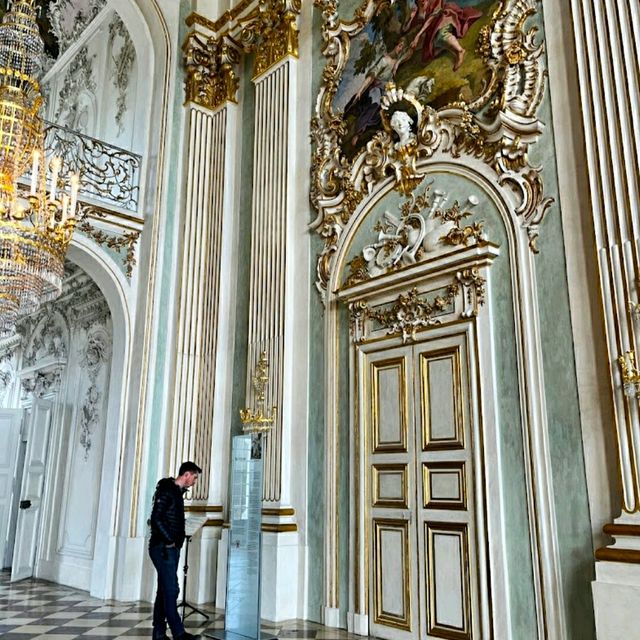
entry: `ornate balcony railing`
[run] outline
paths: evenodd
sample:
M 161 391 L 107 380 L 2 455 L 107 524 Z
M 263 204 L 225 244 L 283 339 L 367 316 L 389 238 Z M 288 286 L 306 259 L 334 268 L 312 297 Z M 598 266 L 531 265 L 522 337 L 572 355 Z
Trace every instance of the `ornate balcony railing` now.
M 60 175 L 64 176 L 70 173 L 80 173 L 80 194 L 106 205 L 133 211 L 138 211 L 140 191 L 140 177 L 142 157 L 134 153 L 61 126 L 47 122 L 45 126 L 45 152 L 48 157 L 55 156 L 60 157 L 62 161 Z

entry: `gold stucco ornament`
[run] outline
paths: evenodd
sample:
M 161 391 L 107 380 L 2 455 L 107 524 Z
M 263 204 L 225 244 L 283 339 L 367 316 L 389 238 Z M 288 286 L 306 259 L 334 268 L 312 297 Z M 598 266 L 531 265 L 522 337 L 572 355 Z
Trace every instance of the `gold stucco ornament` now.
M 537 11 L 537 0 L 506 0 L 489 4 L 448 2 L 446 11 L 437 11 L 438 0 L 364 0 L 350 21 L 341 20 L 337 0 L 313 0 L 322 15 L 325 65 L 311 129 L 314 151 L 311 200 L 319 213 L 312 225 L 326 240 L 318 262 L 316 286 L 324 292 L 333 269 L 333 257 L 339 254 L 341 232 L 361 203 L 393 179 L 393 188 L 408 197 L 424 179 L 430 163 L 444 161 L 473 166 L 506 194 L 519 223 L 526 231 L 531 249 L 535 252 L 539 226 L 552 200 L 545 196 L 540 169 L 530 164 L 529 151 L 545 128 L 537 115 L 544 93 L 543 43 L 539 42 L 533 18 Z

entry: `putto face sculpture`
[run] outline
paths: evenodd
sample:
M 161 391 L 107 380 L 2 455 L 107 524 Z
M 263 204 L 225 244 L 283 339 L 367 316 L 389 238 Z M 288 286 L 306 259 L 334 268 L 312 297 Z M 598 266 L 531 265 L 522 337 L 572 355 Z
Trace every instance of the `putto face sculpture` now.
M 414 124 L 413 119 L 405 111 L 395 111 L 390 120 L 390 126 L 397 134 L 399 139 L 395 146 L 398 148 L 405 147 L 415 141 L 415 136 L 412 132 L 412 128 Z

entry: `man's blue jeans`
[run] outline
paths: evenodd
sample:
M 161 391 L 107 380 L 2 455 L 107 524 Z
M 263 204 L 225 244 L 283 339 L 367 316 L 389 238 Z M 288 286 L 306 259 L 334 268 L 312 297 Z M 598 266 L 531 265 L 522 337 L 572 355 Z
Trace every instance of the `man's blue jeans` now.
M 153 620 L 153 640 L 162 640 L 166 635 L 167 622 L 170 628 L 173 638 L 179 638 L 185 631 L 184 626 L 178 613 L 177 604 L 179 589 L 177 574 L 179 559 L 179 549 L 162 545 L 158 545 L 150 548 L 149 553 L 158 575 L 157 591 L 154 605 Z

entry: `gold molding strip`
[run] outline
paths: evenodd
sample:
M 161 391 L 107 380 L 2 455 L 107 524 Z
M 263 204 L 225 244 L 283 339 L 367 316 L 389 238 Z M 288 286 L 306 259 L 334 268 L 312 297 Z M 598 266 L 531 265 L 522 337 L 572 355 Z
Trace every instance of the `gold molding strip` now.
M 262 508 L 262 516 L 295 516 L 295 509 L 291 507 L 287 507 L 285 508 Z
M 200 513 L 222 513 L 223 509 L 222 505 L 206 505 L 192 504 L 190 505 L 185 505 L 185 511 L 189 512 Z
M 186 18 L 185 22 L 188 27 L 192 27 L 193 25 L 197 25 L 202 26 L 209 30 L 214 32 L 217 31 L 216 26 L 220 20 L 215 22 L 195 12 L 191 12 Z M 222 17 L 226 16 L 229 12 L 225 12 Z
M 640 536 L 640 525 L 624 524 L 615 524 L 611 523 L 607 524 L 603 527 L 603 532 L 608 535 L 615 536 Z
M 635 564 L 640 564 L 640 550 L 622 549 L 607 547 L 596 549 L 595 556 L 596 560 L 603 560 Z
M 225 521 L 221 518 L 210 518 L 205 522 L 204 526 L 207 527 L 222 527 Z
M 262 532 L 273 532 L 277 533 L 288 532 L 296 532 L 298 529 L 297 524 L 293 523 L 284 523 L 278 524 L 266 523 L 262 523 L 261 528 Z
M 233 8 L 223 13 L 217 20 L 213 21 L 193 11 L 186 19 L 187 26 L 200 25 L 213 32 L 218 32 L 230 22 L 239 17 L 244 11 L 250 7 L 254 0 L 243 0 Z
M 93 204 L 83 200 L 78 203 L 87 211 L 87 216 L 113 225 L 119 226 L 126 230 L 140 231 L 145 223 L 144 217 L 133 215 L 114 209 Z M 134 224 L 135 226 L 123 224 L 123 222 L 129 222 Z

